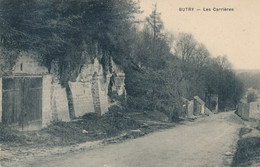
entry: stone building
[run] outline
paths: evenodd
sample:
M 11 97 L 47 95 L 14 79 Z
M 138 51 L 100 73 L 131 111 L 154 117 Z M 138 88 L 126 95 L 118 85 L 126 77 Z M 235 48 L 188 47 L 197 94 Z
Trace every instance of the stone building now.
M 202 114 L 206 113 L 205 112 L 205 102 L 204 101 L 199 98 L 201 97 L 195 96 L 194 97 L 194 115 L 196 116 Z
M 183 106 L 184 114 L 183 116 L 188 118 L 192 118 L 194 115 L 193 116 L 194 110 L 194 100 L 189 100 L 185 98 L 182 98 Z
M 260 118 L 260 101 L 257 101 L 255 102 L 248 103 L 244 102 L 244 103 L 242 102 L 238 104 L 237 112 L 237 116 L 238 115 L 242 118 L 246 120 L 252 119 L 259 120 Z
M 189 100 L 185 98 L 182 98 L 183 106 L 183 111 L 184 111 L 182 116 L 185 117 L 190 118 L 194 118 L 192 117 L 202 115 L 206 115 L 208 116 L 213 114 L 211 110 L 206 107 L 206 103 L 197 96 L 194 96 L 193 99 Z
M 3 76 L 0 79 L 0 122 L 25 130 L 39 129 L 48 125 L 53 121 L 70 121 L 69 115 L 68 104 L 65 88 L 62 88 L 53 75 L 48 72 L 47 68 L 39 65 L 30 55 L 30 53 L 23 53 L 17 61 L 12 71 L 12 74 Z M 87 113 L 95 112 L 101 115 L 107 112 L 110 105 L 117 103 L 111 101 L 108 94 L 109 89 L 118 95 L 125 95 L 124 80 L 125 77 L 123 72 L 116 64 L 112 62 L 112 72 L 104 76 L 102 66 L 96 58 L 93 63 L 85 64 L 80 75 L 77 78 L 76 82 L 68 82 L 72 92 L 75 114 L 76 118 L 82 116 Z

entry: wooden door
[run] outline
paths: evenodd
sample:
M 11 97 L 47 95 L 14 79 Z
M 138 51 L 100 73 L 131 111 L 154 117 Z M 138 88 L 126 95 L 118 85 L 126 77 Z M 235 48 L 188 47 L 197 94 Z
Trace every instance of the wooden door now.
M 32 124 L 41 124 L 42 114 L 42 77 L 7 77 L 2 79 L 3 91 L 2 98 L 3 108 L 3 112 L 2 119 L 4 124 L 11 125 L 17 125 L 22 128 L 23 128 Z

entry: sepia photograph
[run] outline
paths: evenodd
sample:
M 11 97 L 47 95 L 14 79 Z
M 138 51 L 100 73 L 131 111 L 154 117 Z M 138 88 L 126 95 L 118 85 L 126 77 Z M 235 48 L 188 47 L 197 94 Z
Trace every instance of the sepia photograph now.
M 253 167 L 260 166 L 260 0 L 247 1 L 243 0 L 0 0 L 0 167 Z

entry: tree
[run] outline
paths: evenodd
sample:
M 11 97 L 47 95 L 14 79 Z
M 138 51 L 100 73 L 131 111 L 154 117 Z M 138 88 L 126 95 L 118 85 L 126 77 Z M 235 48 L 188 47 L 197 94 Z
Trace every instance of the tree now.
M 239 101 L 244 91 L 243 85 L 239 79 L 234 74 L 231 69 L 231 65 L 227 60 L 226 56 L 219 56 L 216 58 L 212 58 L 209 52 L 206 47 L 202 44 L 196 41 L 191 34 L 181 33 L 176 43 L 175 48 L 175 55 L 181 59 L 182 83 L 182 95 L 187 98 L 191 98 L 196 95 L 202 98 L 206 97 L 205 98 L 205 102 L 212 94 L 217 94 L 219 98 L 219 105 L 220 109 L 224 109 L 226 107 L 234 107 Z
M 216 61 L 220 68 L 224 70 L 230 70 L 232 68 L 231 64 L 228 60 L 226 55 L 222 56 L 218 56 L 216 59 Z
M 183 62 L 184 64 L 184 62 L 188 63 L 191 62 L 192 57 L 194 56 L 196 51 L 195 50 L 198 44 L 197 42 L 191 34 L 182 33 L 178 35 L 180 36 L 176 42 L 175 49 L 175 55 L 181 58 Z
M 133 42 L 133 51 L 132 56 L 137 68 L 129 68 L 125 71 L 126 73 L 126 88 L 128 96 L 128 106 L 133 110 L 145 111 L 149 112 L 158 111 L 163 113 L 167 115 L 173 121 L 180 116 L 180 105 L 181 107 L 180 96 L 179 81 L 181 77 L 180 62 L 178 58 L 171 53 L 171 47 L 172 41 L 167 34 L 163 33 L 163 27 L 158 24 L 164 24 L 160 21 L 158 21 L 159 16 L 157 12 L 157 8 L 155 5 L 155 8 L 150 16 L 146 20 L 146 24 L 141 32 L 136 32 L 135 39 Z
M 161 13 L 158 13 L 157 10 L 157 4 L 154 4 L 154 8 L 152 12 L 152 14 L 150 14 L 150 16 L 146 18 L 146 20 L 149 24 L 150 28 L 151 27 L 153 34 L 153 38 L 157 38 L 159 37 L 161 32 L 163 28 L 163 22 L 162 22 L 160 17 Z
M 207 67 L 205 73 L 205 86 L 207 90 L 209 95 L 212 94 L 217 94 L 218 96 L 219 102 L 219 106 L 220 110 L 224 110 L 226 108 L 234 108 L 238 104 L 244 93 L 244 86 L 242 82 L 241 81 L 230 68 L 231 68 L 227 59 L 222 57 L 219 57 L 215 58 L 210 58 L 207 64 Z M 223 61 L 219 61 L 224 59 L 224 64 Z
M 247 102 L 250 103 L 256 101 L 257 99 L 258 98 L 256 93 L 252 92 L 250 92 L 247 96 Z
M 77 1 L 73 0 L 65 1 L 54 0 L 52 1 L 32 0 L 28 1 L 12 0 L 2 0 L 0 5 L 1 7 L 1 27 L 3 31 L 8 33 L 1 33 L 2 46 L 6 49 L 17 50 L 30 50 L 38 52 L 36 59 L 43 65 L 47 67 L 50 73 L 54 62 L 58 70 L 54 72 L 57 76 L 61 85 L 66 88 L 70 117 L 74 118 L 75 115 L 71 90 L 68 83 L 75 80 L 86 61 L 90 60 L 97 57 L 107 71 L 111 57 L 115 55 L 115 59 L 120 59 L 118 49 L 115 45 L 120 37 L 118 33 L 131 26 L 133 18 L 133 14 L 138 11 L 137 3 L 130 0 L 123 1 L 121 0 L 91 0 Z
M 181 83 L 183 92 L 182 95 L 187 98 L 191 98 L 196 95 L 197 96 L 204 97 L 204 91 L 205 89 L 203 81 L 204 81 L 203 77 L 204 77 L 205 66 L 210 56 L 210 54 L 206 47 L 195 40 L 193 36 L 191 34 L 181 33 L 180 33 L 176 42 L 174 49 L 175 49 L 175 53 L 174 54 L 181 59 L 181 68 L 182 74 Z

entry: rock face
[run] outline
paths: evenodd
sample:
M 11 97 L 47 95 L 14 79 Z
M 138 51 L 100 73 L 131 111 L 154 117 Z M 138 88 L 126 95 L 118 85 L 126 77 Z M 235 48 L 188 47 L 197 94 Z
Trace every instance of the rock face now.
M 107 112 L 110 106 L 119 103 L 109 97 L 109 93 L 113 93 L 113 95 L 119 96 L 123 96 L 126 94 L 124 81 L 125 77 L 124 73 L 112 60 L 112 71 L 107 73 L 105 77 L 102 66 L 96 58 L 92 63 L 85 64 L 75 82 L 69 82 L 70 87 L 72 92 L 75 114 L 76 117 L 80 117 L 87 113 L 92 113 L 94 112 L 101 115 Z M 65 89 L 61 87 L 58 83 L 52 83 L 50 88 L 51 94 L 50 103 L 52 115 L 52 120 L 59 120 L 66 121 L 70 120 Z M 45 122 L 50 122 L 49 120 Z
M 34 53 L 29 52 L 21 52 L 20 55 L 21 55 L 18 59 L 14 67 L 13 68 L 13 73 L 16 74 L 44 74 L 48 73 L 48 71 L 46 67 L 41 66 L 32 58 L 31 58 Z
M 125 89 L 124 82 L 125 76 L 123 72 L 118 68 L 116 64 L 112 61 L 112 71 L 104 75 L 102 66 L 96 58 L 93 63 L 87 64 L 83 67 L 81 72 L 76 81 L 77 82 L 71 82 L 70 84 L 74 101 L 75 112 L 76 116 L 81 116 L 89 112 L 95 112 L 101 115 L 108 111 L 108 107 L 114 103 L 112 99 L 107 95 L 112 92 L 118 96 L 121 96 L 125 94 Z
M 112 61 L 112 70 L 105 75 L 104 74 L 102 66 L 96 58 L 94 61 L 89 63 L 86 63 L 81 70 L 81 72 L 77 78 L 75 82 L 69 82 L 72 94 L 74 107 L 75 111 L 75 116 L 78 117 L 82 116 L 87 113 L 95 112 L 101 115 L 107 112 L 110 105 L 118 104 L 118 101 L 109 97 L 119 96 L 124 97 L 125 93 L 126 94 L 124 82 L 125 78 L 124 72 Z M 25 77 L 29 78 L 33 77 L 37 77 L 41 78 L 42 86 L 41 88 L 42 92 L 38 97 L 42 99 L 41 110 L 42 108 L 41 123 L 42 127 L 46 126 L 52 122 L 50 121 L 70 121 L 69 114 L 67 97 L 66 96 L 66 89 L 61 87 L 54 75 L 48 73 L 47 68 L 39 65 L 36 61 L 29 56 L 24 53 L 18 60 L 13 69 L 13 73 L 9 77 Z M 0 99 L 1 104 L 0 107 L 0 116 L 2 116 L 2 99 Z M 1 93 L 0 97 L 2 97 L 2 87 L 1 85 L 0 92 Z M 10 108 L 12 104 L 16 102 L 10 102 Z
M 254 102 L 248 103 L 239 103 L 238 105 L 238 109 L 237 114 L 242 118 L 246 120 L 251 120 L 249 119 L 255 120 L 259 120 L 260 118 L 260 102 L 259 100 Z

